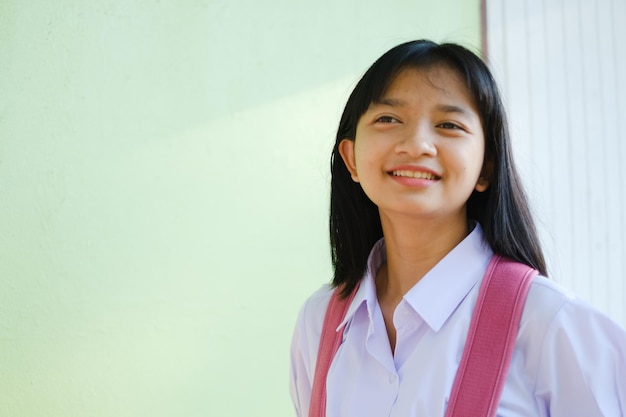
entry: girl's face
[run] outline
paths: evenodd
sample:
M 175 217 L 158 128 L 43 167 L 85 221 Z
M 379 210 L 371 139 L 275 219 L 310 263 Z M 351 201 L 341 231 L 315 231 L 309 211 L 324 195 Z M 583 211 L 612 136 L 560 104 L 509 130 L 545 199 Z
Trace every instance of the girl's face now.
M 481 177 L 485 147 L 483 131 L 478 111 L 466 87 L 456 72 L 444 66 L 435 66 L 427 69 L 404 68 L 395 78 L 379 102 L 373 103 L 361 117 L 357 125 L 355 140 L 344 139 L 340 144 L 339 151 L 355 182 L 359 182 L 367 195 L 378 207 L 382 215 L 402 214 L 418 218 L 457 221 L 466 221 L 465 205 L 473 190 L 484 191 L 490 183 Z

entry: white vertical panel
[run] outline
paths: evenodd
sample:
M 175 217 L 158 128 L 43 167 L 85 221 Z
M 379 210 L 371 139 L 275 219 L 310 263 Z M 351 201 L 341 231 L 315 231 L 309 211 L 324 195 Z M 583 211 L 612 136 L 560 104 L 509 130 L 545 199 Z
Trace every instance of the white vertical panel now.
M 589 80 L 584 77 L 586 59 L 583 48 L 583 33 L 581 22 L 583 17 L 576 1 L 564 0 L 563 19 L 565 31 L 565 42 L 563 46 L 565 50 L 566 64 L 564 76 L 566 83 L 567 95 L 563 104 L 567 106 L 568 115 L 568 123 L 570 127 L 569 141 L 573 186 L 570 190 L 570 208 L 564 205 L 551 208 L 557 211 L 571 209 L 575 222 L 572 229 L 572 237 L 575 243 L 571 261 L 574 267 L 572 277 L 579 291 L 591 299 L 592 294 L 591 290 L 592 270 L 591 266 L 595 258 L 595 252 L 590 237 L 590 223 L 592 214 L 589 207 L 590 189 L 590 177 L 589 173 L 592 168 L 588 163 L 587 156 L 588 151 L 586 136 L 589 121 L 592 117 L 586 113 L 585 94 Z M 599 271 L 604 270 L 604 265 L 596 265 Z
M 527 108 L 528 115 L 525 121 L 515 118 L 515 125 L 523 124 L 524 135 L 515 137 L 516 143 L 523 142 L 528 143 L 529 153 L 520 161 L 528 174 L 526 182 L 529 193 L 534 203 L 535 212 L 544 214 L 540 220 L 542 222 L 552 222 L 551 212 L 545 210 L 551 202 L 553 182 L 545 180 L 551 176 L 550 169 L 553 163 L 554 155 L 552 144 L 548 141 L 536 141 L 538 137 L 544 136 L 551 124 L 549 110 L 551 106 L 546 68 L 547 46 L 543 41 L 547 36 L 547 30 L 544 13 L 544 5 L 542 0 L 519 2 L 524 7 L 524 12 L 520 17 L 524 22 L 524 33 L 518 36 L 526 39 L 527 59 L 517 62 L 518 70 L 526 75 L 524 80 L 520 79 L 517 86 L 524 93 L 520 97 L 518 105 Z M 550 236 L 544 233 L 543 240 L 551 240 Z M 528 85 L 536 86 L 529 90 Z M 517 129 L 523 131 L 521 126 Z
M 544 43 L 545 55 L 537 67 L 545 71 L 547 103 L 546 110 L 547 125 L 544 132 L 535 132 L 535 136 L 544 140 L 546 151 L 550 158 L 543 176 L 543 182 L 552 184 L 550 192 L 542 196 L 543 205 L 539 207 L 545 218 L 546 226 L 542 229 L 549 255 L 550 268 L 555 277 L 573 277 L 573 266 L 571 261 L 574 251 L 573 239 L 564 239 L 560 237 L 570 235 L 575 225 L 572 211 L 568 209 L 572 204 L 570 192 L 576 181 L 571 160 L 570 144 L 572 131 L 569 114 L 564 101 L 568 94 L 568 89 L 564 76 L 567 67 L 565 50 L 566 34 L 562 16 L 563 12 L 562 0 L 543 0 L 542 14 L 545 37 L 539 41 Z M 561 210 L 552 209 L 561 206 Z
M 612 305 L 626 323 L 626 303 L 624 299 L 626 292 L 626 217 L 626 137 L 622 124 L 626 119 L 626 81 L 623 76 L 626 72 L 626 47 L 623 42 L 626 38 L 626 26 L 624 22 L 626 18 L 626 0 L 612 0 L 609 5 L 602 3 L 599 21 L 611 23 L 605 26 L 601 22 L 600 27 L 605 29 L 610 27 L 610 33 L 601 39 L 610 39 L 611 48 L 607 55 L 613 60 L 608 59 L 607 67 L 612 68 L 600 76 L 606 77 L 605 90 L 604 94 L 608 96 L 612 93 L 612 99 L 607 101 L 605 122 L 610 129 L 607 133 L 610 141 L 607 147 L 608 158 L 607 163 L 607 175 L 609 179 L 607 204 L 609 208 L 609 220 L 616 222 L 609 229 L 609 249 L 613 267 L 609 272 L 613 276 L 622 277 L 611 282 Z
M 626 74 L 626 0 L 487 0 L 487 41 L 490 63 L 501 86 L 509 109 L 514 145 L 525 181 L 538 216 L 541 235 L 545 245 L 550 269 L 555 279 L 570 287 L 626 326 L 626 222 L 623 217 L 626 212 L 626 132 L 622 125 L 626 119 L 626 83 L 622 74 Z
M 603 253 L 606 257 L 607 268 L 606 273 L 609 277 L 620 276 L 620 272 L 626 270 L 623 255 L 619 249 L 626 247 L 624 240 L 622 210 L 626 207 L 623 203 L 626 196 L 626 192 L 613 191 L 626 187 L 623 180 L 625 178 L 620 156 L 621 140 L 626 139 L 625 135 L 620 136 L 620 121 L 626 120 L 619 113 L 620 99 L 616 87 L 618 80 L 616 48 L 623 48 L 622 41 L 618 43 L 617 28 L 614 20 L 613 5 L 611 1 L 597 2 L 596 19 L 598 62 L 598 73 L 595 78 L 599 83 L 598 88 L 599 106 L 601 114 L 599 121 L 604 142 L 602 147 L 594 146 L 594 141 L 592 136 L 590 147 L 598 149 L 598 157 L 602 162 L 599 173 L 603 179 L 604 191 L 600 198 L 599 215 L 614 223 L 605 228 L 597 230 L 598 234 L 596 238 L 604 243 Z M 622 295 L 625 293 L 624 280 L 611 280 L 611 285 L 604 287 L 598 297 L 606 296 L 611 309 L 620 317 L 626 317 Z
M 528 79 L 529 75 L 525 64 L 528 60 L 528 40 L 526 34 L 525 3 L 520 1 L 506 2 L 502 15 L 506 23 L 504 27 L 505 34 L 504 38 L 506 43 L 503 49 L 503 67 L 506 75 L 503 79 L 503 88 L 506 92 L 507 104 L 511 113 L 515 114 L 515 122 L 511 127 L 514 138 L 527 138 L 531 115 L 529 106 L 527 105 L 528 93 Z M 530 159 L 532 141 L 524 140 L 514 140 L 513 144 L 516 152 L 524 160 Z M 517 48 L 508 48 L 509 44 L 514 44 Z

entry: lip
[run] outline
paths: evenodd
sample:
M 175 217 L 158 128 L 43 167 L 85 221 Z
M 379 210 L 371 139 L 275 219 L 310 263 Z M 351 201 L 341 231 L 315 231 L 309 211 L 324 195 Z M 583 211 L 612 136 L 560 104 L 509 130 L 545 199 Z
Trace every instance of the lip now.
M 399 165 L 393 167 L 387 171 L 388 175 L 396 182 L 402 185 L 414 188 L 422 188 L 430 186 L 434 184 L 441 179 L 440 173 L 427 167 L 412 165 Z M 393 172 L 397 172 L 399 171 L 404 171 L 413 174 L 417 173 L 426 174 L 425 176 L 418 177 L 393 175 Z
M 404 171 L 419 172 L 429 174 L 439 179 L 441 178 L 441 174 L 434 170 L 424 166 L 412 165 L 402 165 L 394 166 L 386 171 L 390 174 L 395 171 Z

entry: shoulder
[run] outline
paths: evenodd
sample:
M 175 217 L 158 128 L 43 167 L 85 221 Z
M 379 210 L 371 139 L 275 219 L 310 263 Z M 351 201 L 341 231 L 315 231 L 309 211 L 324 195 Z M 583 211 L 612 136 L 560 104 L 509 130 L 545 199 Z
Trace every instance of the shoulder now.
M 309 296 L 300 309 L 296 323 L 293 336 L 292 349 L 298 352 L 305 357 L 307 361 L 311 361 L 315 358 L 319 345 L 319 341 L 323 325 L 325 315 L 329 302 L 334 290 L 328 283 Z
M 556 332 L 569 334 L 584 333 L 594 329 L 600 329 L 610 337 L 615 337 L 617 342 L 625 343 L 626 332 L 616 323 L 603 313 L 575 294 L 557 283 L 539 275 L 534 280 L 529 291 L 520 326 L 520 333 L 532 331 L 532 336 L 535 341 L 542 340 L 546 337 Z
M 523 352 L 527 366 L 526 370 L 534 381 L 534 375 L 541 359 L 543 342 L 547 336 L 548 332 L 566 304 L 577 302 L 574 294 L 556 283 L 542 276 L 536 276 L 531 284 L 525 304 L 520 323 L 516 344 L 516 348 L 519 352 Z
M 306 300 L 300 310 L 293 334 L 291 346 L 291 376 L 292 394 L 298 404 L 303 400 L 305 405 L 298 405 L 304 409 L 308 409 L 308 397 L 313 382 L 318 348 L 326 310 L 334 289 L 329 285 L 324 285 Z
M 613 322 L 610 318 L 570 290 L 549 279 L 539 275 L 534 280 L 529 291 L 522 320 L 524 321 L 531 320 L 536 324 L 543 323 L 545 327 L 559 327 L 567 324 L 569 330 L 574 331 L 582 329 L 594 322 L 599 325 L 613 327 L 620 333 L 624 332 L 617 323 Z M 584 320 L 579 320 L 584 317 Z
M 580 366 L 589 366 L 593 364 L 594 356 L 603 354 L 609 351 L 620 351 L 626 358 L 626 331 L 606 315 L 572 292 L 549 279 L 539 276 L 532 283 L 526 302 L 519 329 L 517 344 L 520 349 L 525 352 L 529 366 L 536 370 L 548 361 L 566 360 L 578 361 Z M 572 355 L 567 359 L 566 352 Z
M 319 339 L 321 332 L 325 315 L 329 302 L 334 290 L 328 283 L 320 288 L 307 298 L 300 310 L 296 324 L 295 332 L 306 334 L 307 338 Z
M 626 399 L 626 331 L 607 316 L 573 293 L 554 282 L 543 277 L 537 277 L 531 285 L 520 326 L 517 343 L 517 347 L 523 355 L 529 383 L 535 387 L 535 393 L 543 399 L 543 406 L 551 409 L 555 415 L 618 415 L 619 403 Z
M 580 304 L 582 309 L 582 303 L 573 292 L 553 281 L 543 276 L 537 276 L 532 283 L 528 295 L 524 312 L 524 316 L 531 316 L 535 318 L 541 316 L 545 318 L 553 316 L 568 303 Z

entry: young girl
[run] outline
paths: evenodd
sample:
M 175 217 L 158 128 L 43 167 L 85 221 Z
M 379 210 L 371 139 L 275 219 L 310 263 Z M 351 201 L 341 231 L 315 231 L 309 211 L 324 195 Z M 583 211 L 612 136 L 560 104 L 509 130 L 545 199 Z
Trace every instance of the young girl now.
M 460 45 L 415 41 L 398 45 L 379 58 L 360 80 L 348 100 L 340 122 L 332 157 L 330 231 L 334 272 L 333 286 L 325 286 L 308 298 L 298 318 L 291 351 L 291 393 L 298 417 L 308 416 L 322 322 L 334 288 L 340 288 L 344 298 L 357 289 L 342 324 L 343 342 L 335 355 L 326 380 L 326 413 L 327 417 L 444 416 L 463 350 L 480 283 L 494 253 L 536 268 L 541 274 L 531 283 L 497 415 L 505 417 L 538 416 L 567 417 L 624 416 L 626 412 L 626 332 L 609 319 L 548 280 L 544 258 L 519 177 L 514 167 L 503 105 L 492 76 L 482 60 Z

